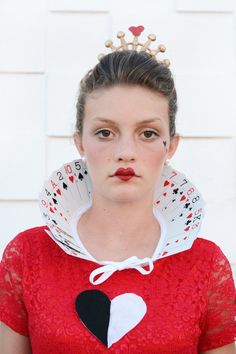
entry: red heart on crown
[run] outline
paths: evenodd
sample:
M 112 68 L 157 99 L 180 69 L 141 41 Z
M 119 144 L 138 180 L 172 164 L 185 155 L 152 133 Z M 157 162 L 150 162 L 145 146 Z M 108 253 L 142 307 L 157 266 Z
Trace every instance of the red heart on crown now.
M 134 26 L 130 26 L 132 27 L 129 27 L 129 29 L 133 35 L 137 37 L 138 36 L 143 32 L 144 28 L 143 26 L 136 26 L 138 27 Z

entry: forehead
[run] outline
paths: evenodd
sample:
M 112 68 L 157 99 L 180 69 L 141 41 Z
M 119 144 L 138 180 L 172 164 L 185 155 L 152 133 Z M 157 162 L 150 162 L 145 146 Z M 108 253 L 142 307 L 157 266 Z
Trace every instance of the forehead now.
M 131 122 L 146 119 L 150 119 L 154 117 L 157 117 L 164 121 L 168 121 L 168 99 L 161 94 L 145 87 L 137 86 L 118 85 L 110 88 L 100 89 L 93 92 L 87 97 L 85 108 L 85 120 L 93 121 L 97 117 L 101 117 L 114 120 L 118 122 L 122 122 L 122 120 Z

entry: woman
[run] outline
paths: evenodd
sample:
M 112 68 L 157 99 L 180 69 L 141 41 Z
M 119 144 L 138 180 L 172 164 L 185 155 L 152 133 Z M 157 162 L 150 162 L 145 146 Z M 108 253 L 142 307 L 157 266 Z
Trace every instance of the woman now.
M 85 158 L 93 188 L 92 202 L 75 219 L 75 229 L 83 247 L 95 261 L 69 256 L 45 233 L 45 227 L 32 228 L 17 235 L 6 248 L 1 265 L 1 353 L 31 353 L 37 354 L 56 353 L 201 353 L 230 354 L 235 353 L 234 340 L 235 329 L 234 314 L 235 289 L 229 262 L 220 249 L 212 242 L 198 238 L 188 250 L 154 261 L 154 269 L 140 271 L 124 266 L 124 262 L 134 256 L 150 260 L 157 249 L 163 233 L 163 224 L 161 218 L 153 213 L 153 195 L 166 163 L 174 154 L 178 146 L 179 138 L 175 131 L 175 116 L 177 108 L 175 87 L 170 70 L 145 51 L 139 52 L 125 48 L 105 56 L 85 77 L 81 82 L 77 108 L 77 119 L 74 140 L 80 155 Z M 90 277 L 99 262 L 106 260 L 116 262 L 119 271 L 112 272 L 98 281 Z

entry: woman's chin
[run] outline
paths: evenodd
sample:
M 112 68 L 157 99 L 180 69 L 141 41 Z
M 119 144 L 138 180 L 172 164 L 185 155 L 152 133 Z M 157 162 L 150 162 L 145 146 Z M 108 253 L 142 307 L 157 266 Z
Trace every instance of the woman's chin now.
M 117 188 L 115 191 L 114 189 L 109 191 L 110 192 L 107 191 L 106 197 L 111 201 L 122 203 L 131 203 L 139 200 L 145 197 L 146 193 L 147 192 L 141 191 L 140 192 L 140 188 L 134 187 L 128 186 L 130 187 L 122 188 Z

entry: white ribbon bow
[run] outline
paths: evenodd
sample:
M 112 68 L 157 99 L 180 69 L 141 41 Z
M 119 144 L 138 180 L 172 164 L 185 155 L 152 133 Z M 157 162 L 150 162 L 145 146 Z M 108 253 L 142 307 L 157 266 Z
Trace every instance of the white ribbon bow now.
M 137 270 L 142 274 L 145 275 L 151 273 L 154 267 L 153 262 L 150 258 L 146 257 L 140 260 L 137 256 L 133 256 L 121 262 L 109 262 L 109 264 L 104 265 L 98 268 L 91 272 L 89 279 L 92 284 L 96 285 L 100 284 L 109 278 L 114 272 L 118 270 L 122 270 L 126 269 L 133 268 Z M 149 268 L 147 270 L 143 268 L 143 267 L 148 264 Z M 98 280 L 94 280 L 97 275 L 98 275 L 101 274 L 97 279 Z

